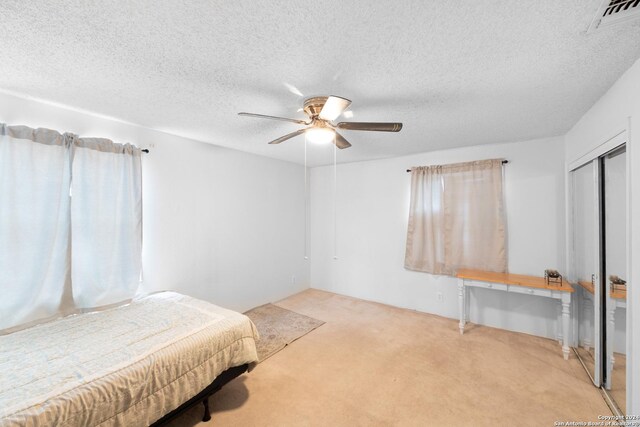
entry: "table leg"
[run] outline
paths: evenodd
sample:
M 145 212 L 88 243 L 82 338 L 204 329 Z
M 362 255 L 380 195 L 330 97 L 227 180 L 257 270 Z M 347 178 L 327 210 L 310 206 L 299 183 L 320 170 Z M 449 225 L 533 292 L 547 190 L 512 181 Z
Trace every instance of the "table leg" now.
M 607 378 L 605 386 L 610 391 L 612 384 L 611 380 L 613 372 L 615 361 L 614 353 L 614 349 L 615 319 L 615 315 L 616 307 L 615 303 L 611 298 L 607 301 L 610 305 L 608 316 L 609 327 L 606 334 L 607 338 L 606 348 L 607 357 L 608 361 L 607 366 Z
M 459 309 L 459 315 L 460 319 L 459 326 L 461 336 L 464 332 L 466 318 L 465 292 L 465 287 L 463 279 L 458 279 L 458 287 Z
M 585 351 L 589 352 L 591 347 L 592 341 L 591 332 L 592 334 L 593 329 L 592 325 L 593 321 L 593 301 L 589 298 L 583 293 L 583 315 L 584 319 L 580 319 L 582 324 L 586 323 L 586 330 L 589 331 L 588 334 L 583 337 L 582 345 Z
M 563 340 L 562 319 L 562 305 L 560 304 L 557 318 L 558 322 L 557 324 L 556 339 L 557 340 L 559 345 L 563 345 Z
M 562 294 L 562 327 L 563 343 L 562 348 L 564 359 L 567 360 L 569 359 L 570 350 L 569 343 L 570 317 L 570 310 L 571 294 L 567 292 Z
M 470 287 L 464 286 L 464 290 L 465 308 L 465 322 L 469 322 L 470 320 Z

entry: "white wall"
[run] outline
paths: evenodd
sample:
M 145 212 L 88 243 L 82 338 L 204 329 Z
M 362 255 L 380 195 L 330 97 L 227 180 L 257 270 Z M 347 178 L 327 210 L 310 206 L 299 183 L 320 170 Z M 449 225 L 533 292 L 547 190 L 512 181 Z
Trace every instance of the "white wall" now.
M 151 148 L 151 153 L 143 156 L 144 237 L 143 258 L 144 291 L 171 289 L 240 311 L 290 295 L 308 287 L 309 267 L 304 258 L 304 193 L 303 168 L 297 165 L 198 142 L 137 126 L 55 106 L 0 93 L 0 122 L 74 132 L 83 136 L 98 136 Z
M 640 275 L 640 171 L 636 168 L 640 163 L 640 60 L 635 63 L 575 125 L 565 136 L 567 162 L 574 161 L 585 155 L 618 133 L 627 130 L 629 136 L 627 145 L 628 171 L 630 185 L 628 191 L 631 226 L 628 231 L 630 251 L 628 259 L 629 272 L 628 276 L 627 343 L 627 414 L 640 414 L 640 293 L 633 284 Z
M 507 213 L 509 270 L 516 273 L 542 276 L 545 268 L 556 268 L 564 272 L 564 152 L 563 139 L 559 137 L 532 141 L 471 147 L 388 159 L 338 165 L 337 218 L 337 260 L 333 260 L 333 166 L 313 168 L 311 174 L 311 287 L 454 318 L 458 317 L 456 280 L 403 269 L 410 192 L 410 176 L 405 170 L 413 166 L 450 163 L 504 157 L 510 161 L 505 170 L 506 209 Z M 479 289 L 473 289 L 471 300 L 471 322 L 555 338 L 557 333 L 558 304 L 550 299 Z

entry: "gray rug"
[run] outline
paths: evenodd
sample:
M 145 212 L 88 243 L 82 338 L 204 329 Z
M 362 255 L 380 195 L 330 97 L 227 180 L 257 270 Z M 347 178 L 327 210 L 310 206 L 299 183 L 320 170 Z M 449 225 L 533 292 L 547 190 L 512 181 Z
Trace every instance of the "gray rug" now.
M 266 304 L 249 310 L 245 313 L 254 323 L 260 335 L 259 339 L 256 343 L 259 363 L 265 360 L 282 349 L 290 343 L 303 336 L 325 323 L 325 322 L 282 308 L 272 304 Z

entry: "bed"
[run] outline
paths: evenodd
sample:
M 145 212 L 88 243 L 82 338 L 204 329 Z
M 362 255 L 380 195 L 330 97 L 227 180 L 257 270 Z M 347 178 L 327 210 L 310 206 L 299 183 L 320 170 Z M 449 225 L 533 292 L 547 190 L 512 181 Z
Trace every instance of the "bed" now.
M 126 305 L 96 312 L 76 315 L 39 325 L 0 337 L 0 426 L 145 426 L 165 421 L 187 406 L 197 402 L 206 402 L 208 396 L 255 364 L 257 360 L 255 343 L 257 332 L 254 325 L 246 316 L 203 301 L 172 292 L 162 292 L 137 299 Z

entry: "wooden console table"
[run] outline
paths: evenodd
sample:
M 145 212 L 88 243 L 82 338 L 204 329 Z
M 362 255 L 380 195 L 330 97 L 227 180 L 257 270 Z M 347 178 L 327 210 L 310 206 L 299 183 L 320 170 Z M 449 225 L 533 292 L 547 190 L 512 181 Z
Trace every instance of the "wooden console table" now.
M 615 363 L 614 349 L 615 343 L 615 315 L 616 309 L 622 308 L 626 310 L 627 306 L 626 301 L 626 286 L 622 289 L 618 289 L 614 290 L 613 287 L 610 291 L 610 297 L 608 310 L 608 317 L 610 333 L 606 334 L 607 344 L 607 358 L 609 362 L 608 368 L 607 384 L 607 388 L 611 390 L 611 381 L 613 370 Z
M 559 300 L 562 308 L 562 348 L 564 359 L 568 360 L 570 352 L 569 342 L 571 294 L 574 290 L 566 281 L 561 284 L 547 284 L 545 278 L 505 273 L 499 273 L 476 270 L 459 270 L 457 274 L 458 282 L 459 309 L 460 321 L 459 326 L 460 334 L 463 334 L 468 315 L 469 288 L 474 287 L 546 297 Z
M 614 290 L 613 284 L 610 284 L 610 297 L 605 304 L 607 308 L 607 320 L 609 323 L 609 331 L 615 331 L 615 316 L 616 310 L 621 308 L 626 309 L 626 286 Z M 583 316 L 588 317 L 593 316 L 594 295 L 594 286 L 592 282 L 584 281 L 579 281 L 577 284 L 583 289 L 582 298 L 582 303 Z M 607 343 L 606 347 L 607 369 L 607 388 L 610 389 L 610 385 L 611 373 L 615 364 L 614 347 L 614 333 L 609 333 L 606 335 Z M 586 351 L 589 351 L 591 345 L 593 345 L 593 337 L 589 335 L 585 337 L 580 336 L 583 340 L 581 344 Z

